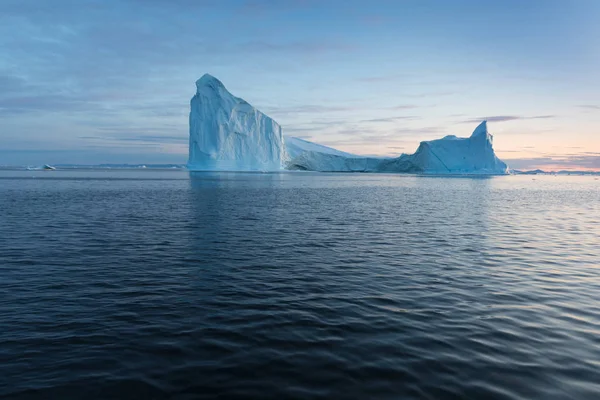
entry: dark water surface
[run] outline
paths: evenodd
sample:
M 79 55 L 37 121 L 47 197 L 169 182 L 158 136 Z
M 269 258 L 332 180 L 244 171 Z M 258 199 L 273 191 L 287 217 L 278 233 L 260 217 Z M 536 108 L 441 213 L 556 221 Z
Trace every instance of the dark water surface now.
M 195 174 L 179 171 L 0 171 L 0 397 L 14 399 L 194 399 L 198 398 L 485 399 L 600 399 L 600 182 L 593 177 L 520 176 L 472 179 L 358 174 Z

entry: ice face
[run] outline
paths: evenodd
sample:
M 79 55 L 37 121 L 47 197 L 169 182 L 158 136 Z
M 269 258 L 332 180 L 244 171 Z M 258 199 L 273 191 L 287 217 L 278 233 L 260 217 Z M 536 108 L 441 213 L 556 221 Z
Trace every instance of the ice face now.
M 191 101 L 189 152 L 188 169 L 193 170 L 269 171 L 281 170 L 287 159 L 281 127 L 273 120 L 243 100 L 232 95 L 219 80 L 206 73 L 196 83 L 197 91 Z

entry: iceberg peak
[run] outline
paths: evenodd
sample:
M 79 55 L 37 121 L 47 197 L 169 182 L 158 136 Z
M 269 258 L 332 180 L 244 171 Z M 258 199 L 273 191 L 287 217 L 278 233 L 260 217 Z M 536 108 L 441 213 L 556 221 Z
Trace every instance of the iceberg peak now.
M 225 89 L 225 87 L 222 82 L 215 77 L 207 73 L 201 77 L 201 78 L 196 81 L 197 93 L 198 91 L 199 93 L 202 88 L 207 87 L 214 89 Z
M 473 132 L 471 136 L 472 137 L 482 136 L 486 136 L 490 133 L 488 133 L 487 124 L 487 120 L 484 120 L 479 124 Z

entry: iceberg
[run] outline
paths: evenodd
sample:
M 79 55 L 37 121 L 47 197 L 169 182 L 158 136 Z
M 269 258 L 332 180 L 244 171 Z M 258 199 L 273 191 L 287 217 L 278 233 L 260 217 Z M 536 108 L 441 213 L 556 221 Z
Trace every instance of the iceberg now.
M 244 100 L 231 94 L 219 80 L 206 73 L 196 83 L 196 93 L 191 100 L 188 170 L 197 171 L 207 170 L 220 171 L 278 171 L 283 169 L 328 172 L 378 172 L 436 174 L 470 174 L 501 175 L 510 173 L 507 165 L 496 157 L 493 148 L 493 136 L 488 132 L 486 120 L 482 122 L 474 131 L 470 137 L 462 138 L 450 135 L 440 139 L 421 142 L 415 154 L 404 154 L 395 158 L 383 158 L 354 155 L 296 137 L 284 137 L 279 124 Z
M 193 170 L 268 171 L 282 170 L 287 159 L 281 127 L 277 123 L 244 100 L 232 95 L 219 80 L 208 73 L 195 82 L 197 90 L 191 101 L 191 107 L 189 119 L 190 129 L 188 169 Z
M 451 134 L 441 139 L 421 142 L 416 152 L 411 155 L 404 155 L 395 159 L 384 162 L 380 167 L 381 172 L 413 172 L 429 174 L 473 174 L 502 175 L 508 173 L 508 166 L 497 158 L 493 149 L 493 136 L 488 132 L 486 120 L 479 124 L 470 137 L 466 138 L 459 138 Z
M 472 174 L 501 175 L 509 173 L 507 165 L 496 157 L 492 146 L 493 138 L 487 129 L 487 122 L 483 121 L 468 138 L 459 138 L 451 134 L 441 139 L 421 142 L 416 152 L 411 155 L 404 154 L 396 158 L 386 158 L 364 157 L 341 152 L 333 149 L 311 143 L 303 144 L 304 152 L 298 152 L 295 147 L 288 147 L 288 151 L 292 157 L 288 164 L 288 169 L 309 170 L 327 172 L 383 172 L 437 174 Z M 298 138 L 287 138 L 286 142 L 291 140 L 298 142 Z
M 48 164 L 46 164 L 40 167 L 28 166 L 27 165 L 26 170 L 31 171 L 39 171 L 43 170 L 50 171 L 56 170 L 56 168 Z

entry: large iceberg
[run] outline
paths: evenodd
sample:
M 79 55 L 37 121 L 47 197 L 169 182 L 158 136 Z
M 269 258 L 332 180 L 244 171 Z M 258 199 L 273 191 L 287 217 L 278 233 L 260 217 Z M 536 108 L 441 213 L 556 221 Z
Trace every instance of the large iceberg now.
M 283 169 L 287 160 L 281 127 L 273 120 L 252 106 L 244 100 L 232 95 L 219 80 L 206 73 L 196 83 L 197 90 L 191 101 L 191 108 L 189 120 L 190 128 L 188 169 L 193 170 L 271 171 Z
M 191 101 L 188 169 L 192 170 L 267 171 L 277 171 L 282 169 L 333 172 L 382 172 L 440 174 L 508 174 L 508 166 L 496 157 L 492 146 L 493 138 L 487 129 L 487 124 L 484 120 L 467 139 L 451 135 L 440 139 L 421 142 L 416 152 L 411 155 L 404 154 L 396 158 L 381 158 L 356 155 L 294 137 L 283 137 L 281 127 L 273 120 L 242 99 L 232 95 L 219 80 L 206 74 L 196 82 L 197 91 Z

